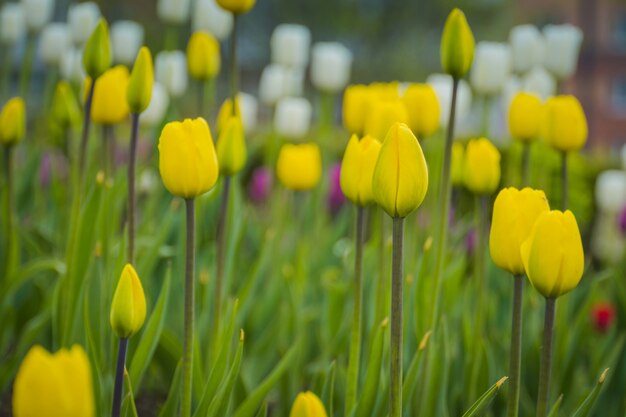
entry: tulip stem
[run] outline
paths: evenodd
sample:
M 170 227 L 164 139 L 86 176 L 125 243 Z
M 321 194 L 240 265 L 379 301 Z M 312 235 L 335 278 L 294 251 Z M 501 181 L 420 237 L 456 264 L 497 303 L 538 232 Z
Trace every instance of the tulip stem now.
M 522 184 L 525 188 L 530 185 L 530 147 L 530 143 L 525 142 L 521 145 L 523 146 L 522 153 Z
M 540 371 L 538 396 L 537 405 L 537 417 L 545 417 L 548 409 L 548 399 L 549 395 L 552 360 L 553 341 L 556 298 L 546 298 L 543 341 Z
M 121 403 L 123 387 L 124 372 L 127 349 L 128 342 L 128 338 L 119 338 L 119 346 L 117 360 L 114 388 L 112 410 L 112 417 L 119 417 L 121 410 Z
M 84 106 L 84 110 L 82 134 L 79 149 L 79 162 L 78 181 L 80 185 L 78 197 L 80 198 L 80 192 L 84 179 L 84 172 L 86 160 L 86 154 L 89 135 L 91 120 L 91 110 L 95 86 L 97 78 L 90 83 L 90 86 Z
M 238 91 L 238 78 L 237 57 L 236 48 L 237 40 L 238 18 L 237 14 L 233 13 L 233 28 L 231 38 L 230 50 L 231 58 L 231 93 L 232 111 L 232 115 L 235 116 L 236 114 L 236 98 Z
M 130 142 L 129 160 L 128 167 L 128 262 L 134 265 L 135 245 L 135 215 L 136 205 L 135 186 L 136 182 L 135 180 L 137 143 L 138 139 L 139 117 L 138 113 L 131 114 L 132 126 Z
M 402 358 L 403 336 L 403 244 L 404 218 L 393 217 L 392 256 L 392 289 L 391 312 L 391 371 L 390 394 L 390 417 L 402 417 Z
M 569 203 L 569 192 L 568 169 L 568 155 L 565 150 L 562 154 L 562 163 L 561 167 L 562 183 L 562 210 L 568 209 Z
M 191 414 L 192 392 L 192 366 L 194 335 L 194 277 L 195 255 L 195 200 L 191 198 L 185 200 L 186 206 L 186 253 L 185 272 L 184 295 L 184 330 L 182 382 L 182 398 L 181 417 L 189 417 Z
M 476 230 L 475 261 L 474 267 L 476 283 L 478 287 L 478 299 L 476 317 L 476 331 L 482 334 L 483 328 L 483 322 L 486 294 L 486 287 L 485 250 L 487 246 L 487 241 L 486 237 L 488 217 L 489 203 L 488 196 L 481 195 L 476 197 L 475 216 L 475 226 Z
M 36 33 L 29 31 L 27 35 L 26 46 L 24 54 L 23 62 L 21 67 L 20 78 L 20 94 L 26 101 L 27 98 L 31 77 L 33 61 L 35 50 Z
M 5 252 L 3 277 L 6 281 L 11 273 L 11 269 L 13 262 L 15 246 L 14 245 L 14 230 L 13 199 L 13 177 L 12 173 L 13 169 L 12 157 L 13 149 L 13 145 L 7 145 L 4 150 L 4 162 L 5 178 L 6 184 L 5 189 L 6 197 L 5 195 L 6 235 L 6 243 Z
M 349 415 L 355 405 L 358 392 L 359 373 L 362 332 L 362 278 L 363 250 L 364 234 L 365 212 L 365 208 L 357 205 L 356 226 L 355 255 L 354 284 L 354 298 L 353 321 L 351 332 L 351 337 L 349 359 L 347 375 L 347 388 L 345 414 Z
M 520 390 L 521 362 L 522 320 L 523 322 L 522 310 L 522 306 L 524 283 L 525 276 L 517 274 L 514 278 L 513 307 L 512 314 L 511 337 L 509 373 L 509 391 L 507 409 L 507 417 L 518 417 Z
M 226 227 L 231 185 L 231 176 L 224 176 L 223 188 L 217 227 L 216 245 L 217 244 L 216 274 L 214 316 L 214 323 L 213 328 L 216 335 L 220 335 L 221 320 L 222 300 L 224 273 L 226 250 Z M 214 339 L 217 341 L 218 337 Z M 213 353 L 217 353 L 215 350 Z

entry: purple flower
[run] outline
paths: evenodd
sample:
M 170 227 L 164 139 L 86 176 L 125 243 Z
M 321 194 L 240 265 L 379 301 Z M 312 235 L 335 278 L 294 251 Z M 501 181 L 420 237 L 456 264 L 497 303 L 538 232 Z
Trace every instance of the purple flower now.
M 618 217 L 618 223 L 620 230 L 623 233 L 621 234 L 626 234 L 626 207 L 624 207 L 620 213 Z
M 255 203 L 260 203 L 266 200 L 272 187 L 273 179 L 271 170 L 265 167 L 259 167 L 253 171 L 248 187 L 248 196 L 251 201 Z
M 328 207 L 332 214 L 336 214 L 344 203 L 345 203 L 346 199 L 341 189 L 340 183 L 341 165 L 340 163 L 334 163 L 329 170 L 329 190 L 327 198 Z

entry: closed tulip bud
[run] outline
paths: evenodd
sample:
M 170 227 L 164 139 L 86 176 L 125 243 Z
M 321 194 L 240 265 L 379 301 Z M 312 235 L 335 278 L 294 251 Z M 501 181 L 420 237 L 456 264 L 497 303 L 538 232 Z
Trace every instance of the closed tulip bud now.
M 311 82 L 318 90 L 331 93 L 336 93 L 343 89 L 348 83 L 350 78 L 352 59 L 352 53 L 343 45 L 337 42 L 319 42 L 314 45 L 312 49 L 311 74 Z
M 535 66 L 543 64 L 545 46 L 543 36 L 536 26 L 529 24 L 514 26 L 509 33 L 509 42 L 511 45 L 512 63 L 512 67 L 515 72 L 522 74 L 526 72 Z
M 67 19 L 70 30 L 72 41 L 78 45 L 85 43 L 89 38 L 98 24 L 101 14 L 98 5 L 93 2 L 89 1 L 86 2 L 74 4 L 69 7 Z
M 537 66 L 530 70 L 524 77 L 522 86 L 523 90 L 539 95 L 543 101 L 556 93 L 556 80 L 552 75 L 541 66 Z
M 439 102 L 435 91 L 431 85 L 425 84 L 411 84 L 405 91 L 403 98 L 409 117 L 409 126 L 417 137 L 422 138 L 428 137 L 435 133 L 439 128 L 440 114 Z
M 368 86 L 362 85 L 349 85 L 344 91 L 342 115 L 344 128 L 350 133 L 359 135 L 363 133 L 366 117 L 371 101 L 372 94 Z
M 222 104 L 218 112 L 218 115 L 216 121 L 216 126 L 215 126 L 218 136 L 224 128 L 226 124 L 233 115 L 241 115 L 239 95 L 238 94 L 236 101 L 236 108 L 234 114 L 232 107 L 232 99 L 226 99 Z
M 241 116 L 245 133 L 251 132 L 255 129 L 257 121 L 258 104 L 255 97 L 249 94 L 240 92 L 237 96 L 237 105 L 236 114 Z M 219 135 L 226 123 L 233 113 L 231 99 L 226 99 L 223 103 L 219 110 L 216 123 L 216 130 Z
M 104 19 L 101 19 L 91 35 L 85 46 L 83 53 L 83 65 L 86 73 L 93 79 L 97 78 L 105 72 L 110 66 L 112 61 L 111 52 L 111 47 L 108 30 L 108 25 Z
M 158 82 L 165 87 L 169 95 L 173 97 L 179 97 L 186 91 L 188 82 L 187 73 L 187 64 L 185 54 L 181 51 L 161 51 L 156 55 L 155 62 L 155 77 Z
M 472 192 L 479 195 L 489 195 L 496 191 L 499 184 L 501 175 L 500 160 L 500 152 L 490 141 L 485 138 L 476 139 L 470 140 L 466 147 L 463 168 L 464 185 Z
M 365 206 L 374 202 L 372 186 L 372 181 L 374 170 L 379 154 L 381 147 L 381 142 L 370 136 L 365 136 L 360 141 L 356 135 L 353 135 L 349 141 L 344 154 L 341 166 L 340 184 L 343 194 L 353 203 L 360 206 Z
M 63 79 L 67 80 L 75 84 L 79 85 L 83 83 L 86 75 L 82 64 L 82 52 L 76 48 L 71 48 L 64 51 L 61 59 L 60 70 Z
M 217 5 L 216 0 L 196 0 L 192 17 L 192 25 L 193 31 L 206 31 L 212 34 L 221 41 L 227 39 L 232 31 L 233 23 L 233 15 Z
M 234 14 L 242 14 L 248 12 L 255 4 L 257 0 L 217 0 L 218 5 L 222 8 Z
M 492 259 L 497 266 L 515 275 L 524 274 L 524 266 L 520 252 L 521 245 L 527 240 L 535 223 L 541 214 L 550 210 L 549 204 L 543 191 L 526 188 L 520 190 L 510 187 L 500 191 L 494 203 L 490 234 L 489 246 Z
M 539 136 L 542 119 L 542 104 L 540 99 L 537 95 L 524 92 L 520 92 L 514 96 L 509 107 L 508 116 L 508 123 L 510 134 L 515 139 L 524 142 L 529 142 L 534 140 Z
M 208 124 L 201 118 L 186 119 L 182 122 L 170 122 L 164 127 L 159 140 L 159 168 L 162 180 L 166 189 L 172 194 L 187 199 L 196 197 L 205 193 L 215 186 L 218 176 L 219 170 L 217 157 Z
M 500 92 L 509 75 L 511 66 L 510 49 L 508 45 L 494 42 L 479 42 L 477 46 L 474 60 L 470 77 L 471 84 L 478 93 L 485 95 L 493 95 Z
M 405 104 L 399 99 L 394 101 L 375 101 L 370 105 L 365 124 L 365 134 L 384 141 L 390 128 L 396 123 L 400 123 L 409 124 L 409 116 Z
M 169 96 L 165 88 L 157 82 L 153 84 L 150 103 L 146 109 L 142 114 L 140 118 L 140 124 L 147 126 L 156 126 L 162 122 L 169 105 Z
M 465 149 L 463 144 L 459 142 L 454 142 L 452 146 L 451 155 L 451 180 L 453 185 L 458 186 L 463 185 L 463 170 L 465 154 Z
M 385 83 L 383 82 L 376 82 L 368 84 L 368 90 L 370 91 L 372 100 L 387 101 L 393 101 L 401 99 L 400 90 L 400 85 L 397 81 Z
M 144 292 L 140 281 L 135 270 L 132 265 L 126 264 L 121 274 L 112 302 L 110 316 L 110 321 L 112 329 L 119 338 L 129 338 L 138 332 L 141 328 L 145 320 L 146 314 L 146 304 Z
M 599 174 L 596 181 L 595 194 L 597 207 L 604 213 L 617 214 L 626 206 L 626 172 L 619 170 L 608 170 Z
M 178 25 L 183 24 L 188 21 L 190 14 L 191 0 L 159 0 L 157 4 L 157 16 L 163 21 L 170 24 L 176 24 Z
M 278 134 L 289 139 L 301 139 L 308 133 L 312 111 L 309 101 L 304 98 L 285 97 L 281 99 L 277 105 L 274 118 L 274 126 Z
M 540 214 L 534 226 L 529 237 L 521 246 L 521 255 L 525 271 L 534 288 L 547 298 L 556 298 L 568 292 L 576 287 L 581 279 L 584 268 L 584 254 L 580 234 L 576 220 L 572 212 L 568 210 L 564 212 L 554 210 Z
M 54 0 L 21 0 L 24 7 L 26 23 L 27 27 L 30 32 L 38 32 L 51 20 L 54 7 Z
M 97 80 L 95 86 L 91 110 L 91 116 L 93 121 L 97 123 L 110 125 L 122 122 L 129 114 L 129 108 L 127 100 L 127 92 L 129 81 L 129 76 L 128 69 L 124 66 L 120 65 L 112 68 L 103 73 Z M 91 79 L 87 79 L 84 91 L 88 91 L 91 83 Z
M 440 50 L 442 67 L 444 72 L 455 78 L 462 78 L 469 70 L 472 64 L 474 55 L 474 47 L 475 41 L 471 29 L 468 24 L 464 13 L 456 7 L 449 15 L 445 24 L 442 36 Z
M 35 345 L 28 351 L 19 368 L 14 382 L 12 399 L 13 411 L 13 417 L 54 417 L 58 416 L 73 417 L 93 417 L 95 413 L 94 397 L 92 385 L 92 379 L 89 359 L 81 346 L 75 345 L 69 349 L 62 349 L 52 354 L 39 345 Z
M 447 128 L 449 121 L 449 116 L 451 104 L 453 80 L 451 76 L 443 74 L 431 74 L 427 80 L 427 84 L 431 85 L 435 91 L 439 102 L 440 112 L 440 125 Z M 469 84 L 464 80 L 460 80 L 457 91 L 455 130 L 464 119 L 470 114 L 472 101 L 472 93 Z
M 18 143 L 24 138 L 26 129 L 26 113 L 24 100 L 20 97 L 14 97 L 7 101 L 0 113 L 0 143 L 6 146 L 16 145 Z
M 50 115 L 51 121 L 55 123 L 62 128 L 66 129 L 76 125 L 80 122 L 81 111 L 79 107 L 78 102 L 73 92 L 71 85 L 66 81 L 60 81 L 56 87 L 50 110 Z
M 323 404 L 319 398 L 311 391 L 309 391 L 298 394 L 292 406 L 289 417 L 327 417 L 327 414 Z
M 247 155 L 243 124 L 240 116 L 230 116 L 225 123 L 219 134 L 217 145 L 217 154 L 220 170 L 220 174 L 229 175 L 234 175 L 240 171 L 245 165 Z
M 319 146 L 315 143 L 291 144 L 282 145 L 278 155 L 276 171 L 279 181 L 287 188 L 294 191 L 304 191 L 309 190 L 317 186 L 321 178 L 322 166 Z
M 187 47 L 187 68 L 192 78 L 204 81 L 215 78 L 219 73 L 221 64 L 220 51 L 220 47 L 218 41 L 210 34 L 206 32 L 194 32 L 190 38 Z
M 70 46 L 70 33 L 66 24 L 62 23 L 52 23 L 45 26 L 41 34 L 39 49 L 39 54 L 42 60 L 46 65 L 53 66 L 60 65 L 64 53 Z
M 420 206 L 426 194 L 428 187 L 428 168 L 420 144 L 406 124 L 396 123 L 390 129 L 382 145 L 375 167 L 372 182 L 372 187 L 375 201 L 392 217 L 405 217 Z
M 26 32 L 26 26 L 24 13 L 24 9 L 21 3 L 5 3 L 0 10 L 0 44 L 10 46 L 14 45 L 20 41 L 24 36 Z
M 563 25 L 547 25 L 543 31 L 545 38 L 546 44 L 544 65 L 557 79 L 562 80 L 570 77 L 576 70 L 579 54 L 583 38 L 583 32 L 578 28 L 568 23 Z
M 128 83 L 126 98 L 130 112 L 135 114 L 139 114 L 145 111 L 149 105 L 151 100 L 154 81 L 154 74 L 151 54 L 149 49 L 145 46 L 140 49 L 135 61 Z
M 548 98 L 544 107 L 543 137 L 547 144 L 557 150 L 564 152 L 578 150 L 586 143 L 588 131 L 586 117 L 583 109 L 580 103 L 576 97 L 567 95 Z
M 273 31 L 270 42 L 272 62 L 288 67 L 303 68 L 308 64 L 311 35 L 310 31 L 306 26 L 294 24 L 280 24 Z
M 114 22 L 111 28 L 111 33 L 113 56 L 114 62 L 130 66 L 134 61 L 140 49 L 144 42 L 144 29 L 142 25 L 136 22 L 128 20 Z

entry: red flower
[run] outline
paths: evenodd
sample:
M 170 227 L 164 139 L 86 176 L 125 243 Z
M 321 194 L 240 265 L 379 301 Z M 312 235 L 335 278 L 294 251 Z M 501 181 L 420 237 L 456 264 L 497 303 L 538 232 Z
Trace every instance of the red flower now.
M 605 302 L 601 302 L 596 304 L 592 308 L 592 317 L 594 326 L 597 331 L 602 332 L 606 332 L 611 326 L 614 320 L 615 316 L 615 310 L 612 304 Z

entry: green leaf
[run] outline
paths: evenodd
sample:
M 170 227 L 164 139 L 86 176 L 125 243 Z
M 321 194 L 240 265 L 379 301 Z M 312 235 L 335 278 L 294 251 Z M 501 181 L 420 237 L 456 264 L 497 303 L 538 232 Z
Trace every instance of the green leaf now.
M 124 380 L 127 394 L 126 395 L 124 401 L 127 410 L 125 414 L 127 416 L 134 417 L 138 417 L 138 415 L 134 398 L 132 385 L 130 379 L 129 374 L 125 368 L 124 373 Z
M 606 368 L 602 373 L 595 386 L 589 393 L 585 399 L 575 412 L 572 417 L 585 417 L 589 415 L 601 391 L 605 381 L 609 368 Z
M 499 390 L 501 386 L 505 383 L 508 377 L 503 377 L 487 390 L 463 415 L 463 417 L 471 417 L 480 415 L 480 412 L 484 410 L 488 406 Z
M 548 415 L 548 417 L 558 417 L 559 410 L 563 400 L 563 394 L 561 394 L 558 398 L 557 400 L 552 407 Z
M 388 324 L 388 320 L 386 317 L 378 327 L 377 327 L 373 341 L 372 349 L 369 356 L 365 382 L 359 401 L 353 415 L 358 416 L 369 416 L 373 408 L 380 390 L 380 381 L 381 367 L 384 348 L 384 338 Z
M 327 407 L 329 417 L 333 417 L 333 404 L 334 390 L 336 371 L 336 361 L 332 361 L 327 372 L 322 390 L 322 401 Z
M 173 376 L 167 398 L 162 408 L 159 413 L 159 417 L 177 417 L 177 412 L 178 406 L 181 394 L 181 381 L 182 377 L 181 373 L 182 369 L 182 360 L 179 360 Z
M 238 349 L 229 373 L 226 379 L 221 386 L 210 405 L 206 416 L 211 417 L 222 416 L 226 415 L 228 405 L 233 389 L 235 381 L 239 373 L 243 351 L 244 341 L 244 333 L 241 329 Z
M 269 402 L 265 401 L 262 406 L 259 410 L 255 417 L 267 417 L 268 413 L 268 403 Z
M 408 370 L 405 376 L 403 386 L 403 398 L 411 398 L 416 389 L 419 372 L 421 368 L 423 353 L 428 345 L 432 331 L 429 331 L 424 334 L 416 351 L 412 359 Z

